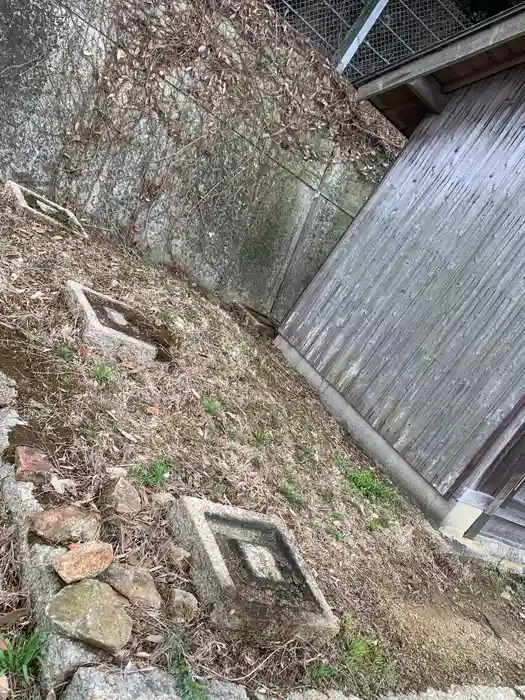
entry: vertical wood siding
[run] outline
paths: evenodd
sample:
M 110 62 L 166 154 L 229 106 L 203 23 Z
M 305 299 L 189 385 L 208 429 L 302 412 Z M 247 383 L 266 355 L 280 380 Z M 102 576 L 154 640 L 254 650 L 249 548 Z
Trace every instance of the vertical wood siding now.
M 517 67 L 452 94 L 444 113 L 424 121 L 387 177 L 376 191 L 303 296 L 282 328 L 281 334 L 426 478 L 444 493 L 491 433 L 525 393 L 525 70 Z

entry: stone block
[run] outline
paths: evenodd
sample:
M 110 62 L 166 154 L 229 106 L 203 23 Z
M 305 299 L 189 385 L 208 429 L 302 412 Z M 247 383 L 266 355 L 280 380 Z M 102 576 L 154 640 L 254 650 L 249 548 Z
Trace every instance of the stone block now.
M 96 512 L 76 506 L 62 506 L 57 508 L 36 512 L 30 516 L 30 531 L 50 543 L 54 544 L 74 542 L 91 541 L 96 539 L 100 526 L 100 518 Z
M 25 211 L 33 218 L 53 226 L 57 227 L 65 228 L 87 240 L 88 236 L 74 214 L 69 210 L 51 201 L 39 194 L 10 180 L 5 183 L 4 190 L 5 195 L 13 202 L 18 209 Z
M 171 528 L 178 541 L 191 552 L 193 582 L 202 601 L 213 606 L 212 619 L 220 626 L 271 638 L 295 635 L 312 640 L 320 636 L 329 637 L 338 633 L 338 623 L 302 557 L 290 532 L 280 519 L 191 497 L 183 497 L 172 506 L 169 517 Z
M 244 686 L 230 682 L 214 680 L 211 680 L 206 687 L 211 700 L 248 700 L 248 696 Z
M 158 592 L 153 578 L 147 570 L 120 564 L 112 564 L 99 576 L 100 580 L 108 584 L 117 592 L 128 599 L 132 604 L 158 610 L 162 605 L 162 598 Z
M 71 311 L 80 317 L 83 327 L 83 339 L 86 344 L 96 347 L 106 356 L 134 360 L 143 365 L 151 365 L 157 359 L 159 348 L 154 341 L 150 340 L 145 332 L 129 319 L 136 316 L 131 307 L 106 295 L 102 294 L 74 281 L 68 281 L 65 290 L 67 303 Z
M 128 515 L 136 514 L 142 510 L 142 503 L 140 495 L 138 491 L 125 476 L 123 476 L 112 482 L 104 489 L 101 499 L 104 505 L 113 509 L 119 514 Z
M 0 407 L 10 407 L 16 403 L 17 393 L 16 382 L 3 372 L 0 372 Z
M 483 513 L 483 509 L 467 503 L 457 502 L 449 512 L 440 528 L 440 532 L 444 535 L 453 539 L 462 538 L 467 531 Z
M 102 573 L 113 562 L 113 549 L 110 543 L 94 541 L 77 545 L 71 550 L 59 557 L 53 561 L 53 567 L 62 580 L 68 584 L 86 578 L 92 578 Z
M 49 629 L 45 613 L 46 605 L 60 590 L 62 585 L 52 566 L 54 559 L 67 551 L 62 548 L 56 548 L 36 542 L 30 545 L 27 538 L 29 527 L 28 516 L 41 508 L 33 494 L 33 484 L 15 481 L 12 465 L 2 464 L 0 468 L 0 491 L 3 500 L 7 505 L 17 527 L 17 556 L 22 568 L 22 586 L 30 596 L 33 617 L 37 625 L 46 630 L 46 642 L 40 654 L 40 668 L 39 681 L 44 692 L 67 681 L 79 666 L 107 661 L 108 655 L 62 635 L 55 630 Z
M 96 698 L 107 700 L 179 700 L 180 696 L 177 690 L 175 680 L 168 673 L 157 668 L 150 668 L 143 670 L 133 668 L 126 670 L 114 667 L 88 667 L 80 668 L 76 673 L 62 696 L 62 700 L 86 700 L 86 698 Z
M 103 650 L 111 652 L 117 652 L 129 642 L 132 630 L 132 621 L 125 611 L 123 606 L 116 602 L 114 592 L 110 586 L 100 581 L 92 579 L 85 579 L 77 583 L 74 583 L 63 588 L 53 597 L 47 606 L 45 613 L 48 621 L 61 633 L 73 639 Z
M 187 591 L 173 587 L 170 591 L 167 607 L 168 613 L 171 619 L 178 624 L 186 624 L 195 618 L 198 612 L 198 602 L 194 595 Z

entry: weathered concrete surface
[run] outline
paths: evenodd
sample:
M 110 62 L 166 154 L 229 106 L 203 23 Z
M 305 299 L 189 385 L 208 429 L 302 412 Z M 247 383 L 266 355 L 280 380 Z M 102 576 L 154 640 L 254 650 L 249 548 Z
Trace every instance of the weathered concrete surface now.
M 154 363 L 157 356 L 157 349 L 156 345 L 130 335 L 125 332 L 125 327 L 127 323 L 124 318 L 124 327 L 122 331 L 105 325 L 89 299 L 95 299 L 102 305 L 112 306 L 116 305 L 123 310 L 132 312 L 132 309 L 123 303 L 74 281 L 67 281 L 65 289 L 66 300 L 72 313 L 79 318 L 82 325 L 82 338 L 86 344 L 96 346 L 105 356 L 134 360 L 144 365 L 149 365 Z
M 51 201 L 39 194 L 15 182 L 8 180 L 5 184 L 3 193 L 7 200 L 14 204 L 16 208 L 26 212 L 30 216 L 35 219 L 49 225 L 60 228 L 64 228 L 85 239 L 87 235 L 73 213 L 67 209 Z
M 283 521 L 277 518 L 192 497 L 182 497 L 172 506 L 169 516 L 170 526 L 177 540 L 191 552 L 194 565 L 192 571 L 193 582 L 202 601 L 213 606 L 212 620 L 220 626 L 274 638 L 294 635 L 308 639 L 327 638 L 337 634 L 339 625 Z
M 30 184 L 35 190 L 68 207 L 84 220 L 96 222 L 121 237 L 139 244 L 154 260 L 176 263 L 207 288 L 282 319 L 375 186 L 348 162 L 341 163 L 331 140 L 321 134 L 316 145 L 319 159 L 304 160 L 303 156 L 261 142 L 257 110 L 247 111 L 241 119 L 229 117 L 220 103 L 212 105 L 218 119 L 174 87 L 191 79 L 179 66 L 152 82 L 133 72 L 133 60 L 112 43 L 118 33 L 119 22 L 127 4 L 106 0 L 69 0 L 74 13 L 55 0 L 9 0 L 0 22 L 0 86 L 3 108 L 0 148 L 1 176 Z M 164 6 L 160 3 L 151 24 L 161 23 Z

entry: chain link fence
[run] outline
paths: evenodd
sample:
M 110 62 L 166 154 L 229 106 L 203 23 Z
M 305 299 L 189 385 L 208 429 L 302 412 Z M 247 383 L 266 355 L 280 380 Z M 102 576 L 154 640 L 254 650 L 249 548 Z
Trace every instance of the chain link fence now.
M 456 35 L 468 29 L 474 23 L 462 13 L 453 0 L 390 0 L 344 73 L 351 82 L 357 81 Z M 366 0 L 273 0 L 274 7 L 299 31 L 304 34 L 329 56 L 335 56 L 340 52 L 346 37 L 366 4 Z

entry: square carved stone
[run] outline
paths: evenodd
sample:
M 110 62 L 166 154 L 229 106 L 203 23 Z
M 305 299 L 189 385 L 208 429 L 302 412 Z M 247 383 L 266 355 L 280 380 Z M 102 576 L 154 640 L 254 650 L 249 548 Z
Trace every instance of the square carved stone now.
M 19 184 L 9 180 L 5 183 L 4 190 L 5 194 L 13 201 L 17 208 L 28 212 L 33 218 L 44 222 L 51 225 L 65 228 L 85 239 L 89 239 L 87 234 L 74 214 L 69 210 L 51 201 L 39 194 Z
M 148 339 L 148 335 L 131 320 L 137 316 L 128 305 L 73 281 L 67 281 L 65 290 L 67 303 L 71 311 L 81 318 L 83 329 L 82 338 L 86 344 L 96 347 L 106 356 L 121 359 L 132 359 L 143 365 L 150 365 L 156 360 L 160 349 L 154 341 Z
M 291 533 L 280 519 L 191 497 L 183 497 L 174 504 L 170 512 L 170 525 L 178 542 L 192 553 L 193 581 L 202 602 L 212 606 L 212 619 L 222 627 L 249 632 L 268 638 L 288 638 L 291 634 L 310 639 L 335 635 L 339 630 L 338 620 L 333 614 L 301 555 Z

